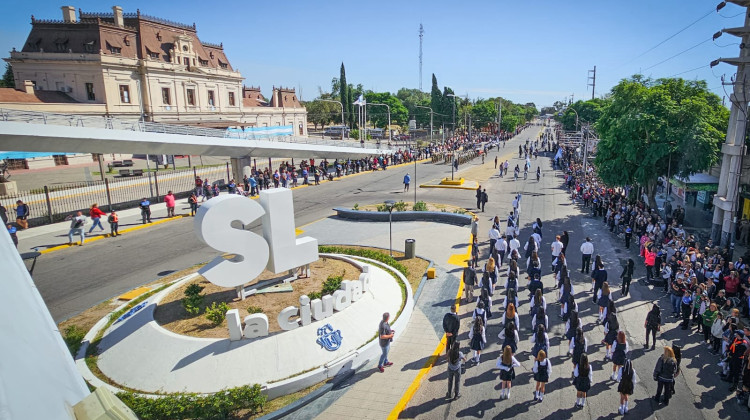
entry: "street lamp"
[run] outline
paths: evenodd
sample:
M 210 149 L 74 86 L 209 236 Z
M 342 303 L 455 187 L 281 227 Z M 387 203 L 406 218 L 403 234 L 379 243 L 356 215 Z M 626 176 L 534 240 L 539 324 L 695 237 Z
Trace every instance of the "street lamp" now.
M 389 148 L 391 144 L 391 131 L 390 126 L 391 124 L 390 109 L 389 105 L 385 104 L 375 103 L 368 103 L 365 105 L 379 106 L 383 106 L 387 107 L 388 119 L 388 124 L 389 142 Z
M 383 203 L 387 206 L 386 207 L 389 212 L 389 252 L 391 257 L 393 257 L 392 250 L 392 213 L 394 206 L 397 203 L 393 200 L 387 200 Z
M 341 111 L 342 131 L 342 138 L 340 139 L 344 140 L 344 134 L 346 130 L 346 126 L 344 118 L 344 108 L 342 102 L 333 100 L 321 99 L 317 99 L 320 101 L 338 103 L 341 107 Z

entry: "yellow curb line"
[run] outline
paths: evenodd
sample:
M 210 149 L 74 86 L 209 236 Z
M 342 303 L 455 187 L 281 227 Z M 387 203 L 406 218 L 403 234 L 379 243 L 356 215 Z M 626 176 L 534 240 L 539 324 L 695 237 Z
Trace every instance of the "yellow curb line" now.
M 189 217 L 186 213 L 181 215 L 177 215 L 174 217 L 156 221 L 148 224 L 144 224 L 125 229 L 120 232 L 118 236 L 130 232 L 142 229 L 175 220 L 180 219 L 184 217 Z M 75 242 L 73 245 L 65 244 L 49 248 L 39 251 L 42 254 L 44 254 L 71 247 L 78 246 Z M 97 236 L 85 239 L 87 242 L 91 242 L 99 240 L 105 238 L 111 237 L 111 234 L 105 234 L 103 235 Z
M 415 393 L 419 388 L 423 379 L 430 371 L 440 356 L 440 355 L 445 348 L 447 342 L 447 338 L 444 334 L 435 350 L 420 370 L 417 375 L 388 416 L 387 419 L 392 420 L 398 419 L 401 412 L 405 409 L 407 405 L 413 397 Z M 455 301 L 457 314 L 460 308 L 460 302 L 464 287 L 464 281 L 462 275 Z M 469 246 L 469 255 L 471 248 L 471 243 Z
M 467 190 L 471 190 L 473 191 L 477 189 L 473 187 L 456 186 L 444 185 L 435 185 L 423 184 L 418 186 L 420 187 L 418 188 L 443 188 L 454 189 Z

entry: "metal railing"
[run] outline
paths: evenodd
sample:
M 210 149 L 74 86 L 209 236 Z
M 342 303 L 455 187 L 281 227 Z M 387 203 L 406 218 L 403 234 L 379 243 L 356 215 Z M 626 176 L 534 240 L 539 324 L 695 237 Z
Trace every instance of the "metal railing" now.
M 269 136 L 257 135 L 251 132 L 237 132 L 219 129 L 187 126 L 183 125 L 123 119 L 106 116 L 63 114 L 7 109 L 0 108 L 0 121 L 29 123 L 34 124 L 55 125 L 77 127 L 98 128 L 144 132 L 219 138 L 305 144 L 325 145 L 330 146 L 375 149 L 386 151 L 393 148 L 386 143 L 369 141 L 364 143 L 354 141 L 326 139 L 291 135 L 281 136 Z

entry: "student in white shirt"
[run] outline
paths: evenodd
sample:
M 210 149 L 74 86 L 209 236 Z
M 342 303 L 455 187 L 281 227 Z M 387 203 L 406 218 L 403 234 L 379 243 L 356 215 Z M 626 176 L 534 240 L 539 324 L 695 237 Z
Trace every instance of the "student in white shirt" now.
M 515 367 L 520 367 L 520 364 L 514 356 L 510 346 L 505 346 L 503 349 L 503 353 L 496 363 L 496 367 L 500 369 L 501 391 L 500 399 L 508 399 L 510 396 L 510 392 L 512 381 L 515 377 Z
M 540 350 L 537 355 L 532 369 L 536 383 L 535 397 L 539 402 L 543 401 L 546 383 L 550 380 L 552 369 L 551 361 L 547 357 L 545 350 Z

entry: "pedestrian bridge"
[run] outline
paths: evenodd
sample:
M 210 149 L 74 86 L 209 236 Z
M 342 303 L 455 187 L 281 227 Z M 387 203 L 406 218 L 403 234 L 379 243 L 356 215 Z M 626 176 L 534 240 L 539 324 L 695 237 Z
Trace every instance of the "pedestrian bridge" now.
M 257 139 L 250 133 L 158 123 L 119 119 L 110 117 L 43 113 L 4 109 L 0 109 L 0 150 L 10 151 L 62 153 L 93 153 L 108 154 L 115 153 L 171 155 L 198 155 L 240 157 L 317 158 L 354 158 L 387 153 L 391 150 L 383 144 L 371 142 L 360 143 L 355 141 L 322 139 L 298 136 L 282 136 Z

